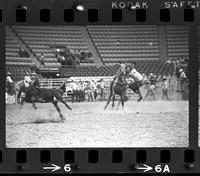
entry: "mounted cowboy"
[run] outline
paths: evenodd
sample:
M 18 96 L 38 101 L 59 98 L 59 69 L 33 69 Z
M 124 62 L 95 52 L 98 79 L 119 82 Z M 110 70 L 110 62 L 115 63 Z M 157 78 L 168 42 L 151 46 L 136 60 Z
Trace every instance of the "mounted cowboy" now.
M 29 87 L 29 86 L 32 81 L 30 75 L 29 71 L 28 73 L 27 71 L 24 77 L 24 83 L 25 87 Z
M 108 99 L 106 104 L 104 108 L 105 109 L 106 109 L 112 98 L 112 107 L 114 107 L 115 94 L 118 94 L 120 97 L 119 104 L 121 101 L 122 107 L 123 109 L 124 107 L 124 102 L 125 102 L 127 97 L 126 96 L 126 90 L 127 86 L 126 77 L 126 65 L 122 63 L 121 65 L 120 63 L 120 67 L 118 71 L 117 70 L 117 75 L 115 75 L 110 85 L 110 91 Z
M 40 81 L 38 75 L 33 71 L 31 74 L 31 83 L 38 89 L 40 86 Z

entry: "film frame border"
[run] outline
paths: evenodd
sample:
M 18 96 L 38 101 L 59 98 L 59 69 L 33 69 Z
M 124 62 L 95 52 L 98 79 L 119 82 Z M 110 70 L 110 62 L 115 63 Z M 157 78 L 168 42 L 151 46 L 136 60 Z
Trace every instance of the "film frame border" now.
M 79 173 L 93 172 L 95 169 L 95 172 L 123 172 L 132 173 L 136 172 L 135 167 L 142 162 L 137 162 L 137 151 L 146 151 L 140 153 L 140 158 L 142 153 L 148 157 L 143 156 L 143 162 L 149 164 L 150 165 L 154 165 L 160 163 L 160 151 L 165 150 L 170 151 L 171 155 L 171 162 L 169 162 L 171 172 L 200 172 L 200 169 L 198 165 L 200 161 L 200 150 L 198 146 L 198 74 L 198 39 L 198 30 L 197 28 L 200 23 L 200 12 L 199 8 L 193 9 L 194 15 L 194 20 L 185 21 L 183 8 L 175 9 L 170 9 L 170 20 L 162 22 L 159 15 L 162 8 L 162 2 L 158 1 L 149 2 L 149 8 L 145 10 L 147 20 L 141 21 L 136 20 L 136 15 L 134 11 L 129 11 L 125 9 L 121 10 L 123 17 L 121 21 L 117 22 L 112 21 L 111 9 L 111 0 L 107 1 L 103 0 L 100 1 L 96 0 L 79 1 L 78 3 L 84 3 L 88 9 L 98 9 L 98 20 L 95 22 L 88 22 L 88 18 L 87 11 L 83 12 L 74 12 L 74 22 L 64 22 L 63 9 L 70 9 L 74 5 L 74 1 L 70 0 L 66 3 L 63 1 L 55 1 L 45 0 L 38 2 L 29 1 L 22 4 L 17 0 L 15 1 L 7 0 L 1 0 L 0 9 L 0 35 L 3 42 L 0 45 L 0 57 L 5 59 L 5 26 L 9 25 L 88 25 L 92 24 L 99 25 L 123 25 L 127 24 L 142 25 L 181 25 L 188 26 L 190 31 L 189 44 L 189 55 L 190 59 L 189 63 L 190 81 L 189 122 L 189 147 L 183 148 L 115 148 L 117 149 L 105 148 L 101 149 L 95 148 L 88 149 L 90 148 L 79 149 L 75 148 L 67 149 L 60 149 L 56 148 L 52 149 L 47 148 L 37 149 L 11 149 L 5 148 L 5 107 L 4 98 L 0 99 L 2 107 L 0 107 L 2 119 L 0 119 L 1 131 L 4 135 L 0 135 L 0 172 L 8 173 L 17 172 L 48 173 L 41 169 L 42 164 L 40 162 L 41 151 L 50 151 L 52 163 L 63 165 L 64 161 L 64 154 L 65 150 L 72 150 L 75 155 L 74 162 L 72 162 L 72 172 Z M 15 9 L 20 5 L 23 5 L 27 7 L 26 15 L 26 23 L 22 22 L 15 22 L 16 18 L 16 13 Z M 42 9 L 50 9 L 51 19 L 49 22 L 40 22 L 39 19 L 40 19 L 38 6 Z M 88 150 L 98 151 L 99 162 L 92 164 L 88 162 Z M 123 162 L 119 162 L 119 157 L 117 163 L 112 163 L 112 150 L 122 151 L 122 156 Z M 1 58 L 1 75 L 5 75 L 5 60 Z M 0 86 L 1 97 L 4 97 L 4 79 L 1 79 L 1 88 Z M 26 152 L 26 157 L 17 163 L 16 159 L 17 159 L 16 155 L 24 155 Z M 13 9 L 12 13 L 10 9 Z

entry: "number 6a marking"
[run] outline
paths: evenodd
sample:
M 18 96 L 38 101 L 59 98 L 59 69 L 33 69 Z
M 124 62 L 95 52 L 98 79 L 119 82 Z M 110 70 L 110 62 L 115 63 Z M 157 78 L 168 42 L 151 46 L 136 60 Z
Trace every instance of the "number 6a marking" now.
M 71 167 L 70 164 L 66 164 L 64 167 L 65 172 L 70 172 L 71 171 Z

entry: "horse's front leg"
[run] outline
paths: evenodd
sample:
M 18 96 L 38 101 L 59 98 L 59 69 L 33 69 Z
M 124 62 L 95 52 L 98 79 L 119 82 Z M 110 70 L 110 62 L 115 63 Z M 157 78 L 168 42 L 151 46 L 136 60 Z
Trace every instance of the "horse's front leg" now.
M 112 92 L 111 94 L 110 92 L 109 97 L 105 106 L 104 109 L 105 110 L 110 102 L 112 96 Z
M 37 109 L 35 102 L 35 97 L 33 95 L 31 98 L 32 105 L 34 109 Z
M 61 96 L 56 98 L 61 101 L 69 110 L 72 110 L 72 108 L 65 102 Z
M 122 107 L 123 110 L 124 108 L 124 100 L 121 101 Z
M 123 93 L 121 97 L 122 110 L 123 108 L 124 110 L 124 105 L 125 97 L 125 93 Z
M 113 93 L 112 102 L 112 107 L 114 107 L 115 95 L 115 93 Z
M 117 107 L 117 111 L 119 108 L 119 106 L 121 102 L 121 99 L 119 99 Z

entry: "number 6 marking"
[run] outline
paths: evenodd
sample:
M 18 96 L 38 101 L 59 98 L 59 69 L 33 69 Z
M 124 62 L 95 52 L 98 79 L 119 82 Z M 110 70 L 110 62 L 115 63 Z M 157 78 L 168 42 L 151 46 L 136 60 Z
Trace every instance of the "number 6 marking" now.
M 66 172 L 70 172 L 71 171 L 71 167 L 70 164 L 66 164 L 64 167 L 64 169 Z

